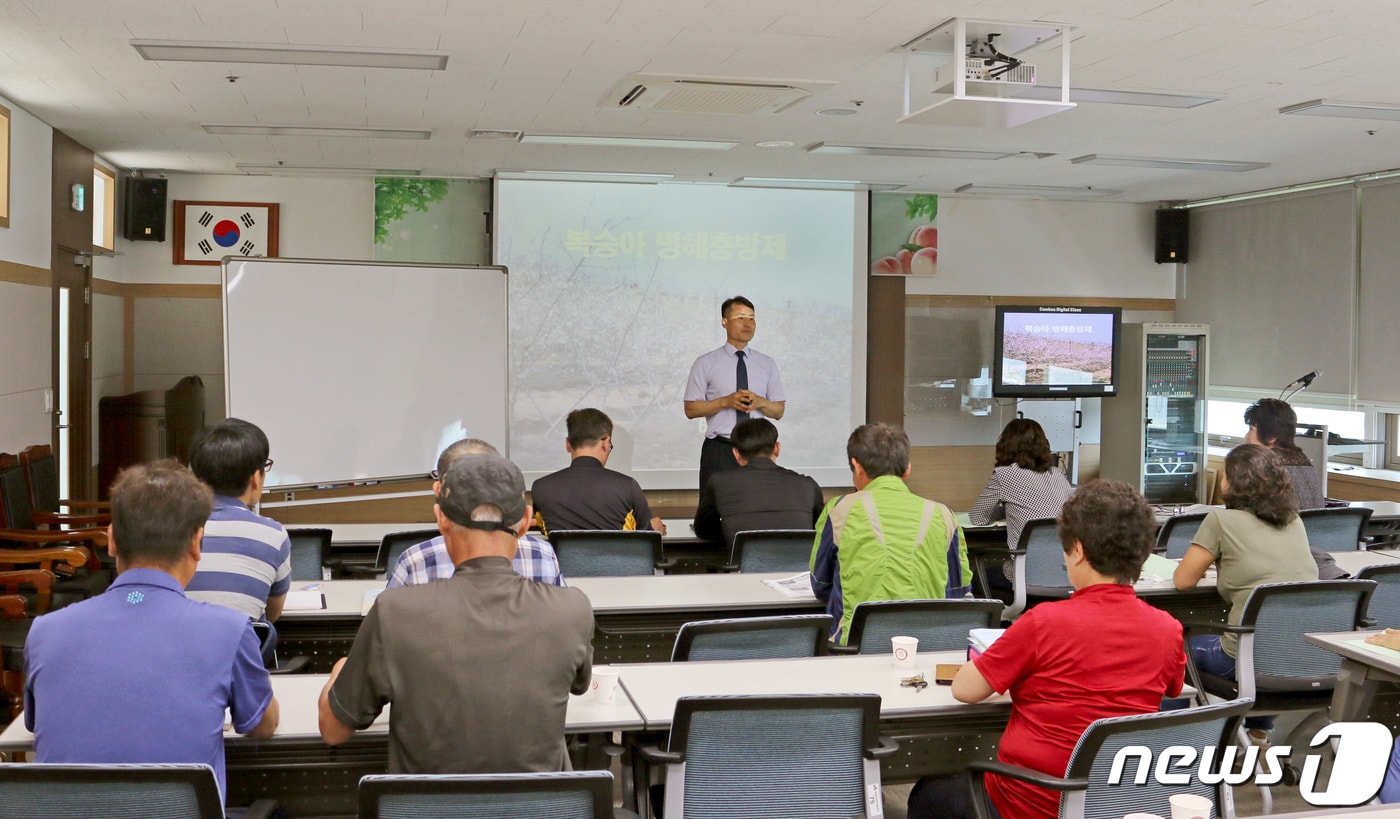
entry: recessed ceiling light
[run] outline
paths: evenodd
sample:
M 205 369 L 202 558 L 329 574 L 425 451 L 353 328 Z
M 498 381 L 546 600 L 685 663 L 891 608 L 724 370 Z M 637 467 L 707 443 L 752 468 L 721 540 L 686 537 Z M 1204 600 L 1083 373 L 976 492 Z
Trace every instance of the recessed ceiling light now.
M 419 140 L 428 140 L 433 132 L 429 130 L 420 130 L 362 127 L 334 127 L 287 125 L 247 125 L 225 124 L 202 124 L 202 128 L 209 134 L 272 136 L 353 137 L 366 138 Z
M 827 116 L 850 116 L 858 113 L 857 109 L 849 108 L 828 108 L 818 110 L 816 114 Z
M 1217 101 L 1221 97 L 1155 92 L 1123 91 L 1106 89 L 1081 88 L 1072 86 L 1069 90 L 1069 99 L 1076 103 L 1098 103 L 1187 109 Z M 1057 86 L 1008 86 L 1007 95 L 1019 99 L 1030 99 L 1056 101 L 1061 98 L 1061 88 Z
M 520 142 L 527 144 L 541 144 L 607 147 L 662 148 L 705 150 L 727 150 L 739 145 L 733 141 L 688 139 L 680 138 L 603 136 L 537 134 L 526 134 L 520 136 Z
M 1097 199 L 1120 195 L 1123 191 L 1090 187 L 1046 186 L 984 185 L 968 184 L 954 189 L 957 194 L 980 194 L 1051 199 Z
M 468 131 L 468 139 L 494 140 L 507 141 L 518 141 L 523 135 L 521 131 L 517 130 L 489 129 L 475 129 Z
M 445 69 L 449 54 L 438 52 L 273 44 L 244 44 L 209 42 L 152 40 L 131 40 L 131 44 L 144 59 L 155 61 L 191 61 L 225 63 L 247 63 L 439 70 Z
M 422 175 L 421 169 L 404 169 L 316 166 L 298 166 L 279 163 L 235 163 L 236 168 L 254 175 L 291 175 L 316 174 L 361 176 L 366 175 L 389 177 L 413 177 Z
M 765 141 L 756 143 L 756 147 L 761 148 L 788 148 L 795 147 L 795 142 L 784 140 L 776 140 L 774 141 Z
M 892 146 L 862 145 L 845 145 L 818 142 L 806 147 L 807 152 L 817 153 L 943 159 L 997 160 L 1015 155 L 1015 152 L 999 151 L 985 151 L 950 148 L 927 148 Z
M 1269 163 L 1223 160 L 1189 159 L 1144 157 L 1117 156 L 1097 154 L 1090 154 L 1070 159 L 1072 164 L 1093 164 L 1126 167 L 1161 169 L 1239 172 L 1255 170 L 1270 167 Z
M 1387 103 L 1354 102 L 1348 101 L 1318 99 L 1280 108 L 1278 113 L 1331 117 L 1394 120 L 1400 120 L 1400 105 Z
M 839 190 L 858 190 L 881 191 L 904 189 L 904 184 L 872 183 L 850 180 L 742 177 L 730 183 L 730 187 L 748 187 L 794 189 Z

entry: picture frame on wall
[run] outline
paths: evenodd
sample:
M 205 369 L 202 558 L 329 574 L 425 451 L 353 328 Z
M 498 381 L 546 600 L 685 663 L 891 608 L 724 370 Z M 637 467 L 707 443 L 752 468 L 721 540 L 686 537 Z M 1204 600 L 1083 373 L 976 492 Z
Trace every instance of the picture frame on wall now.
M 174 204 L 174 231 L 173 256 L 175 265 L 219 265 L 224 256 L 277 257 L 279 236 L 279 203 L 191 201 L 177 200 Z

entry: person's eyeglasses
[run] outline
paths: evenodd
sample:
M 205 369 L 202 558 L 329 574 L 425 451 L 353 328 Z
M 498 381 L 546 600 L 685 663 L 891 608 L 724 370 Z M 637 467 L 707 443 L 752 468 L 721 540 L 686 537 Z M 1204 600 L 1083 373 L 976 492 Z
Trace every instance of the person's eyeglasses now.
M 262 468 L 265 473 L 271 470 L 274 464 L 274 459 L 268 458 Z

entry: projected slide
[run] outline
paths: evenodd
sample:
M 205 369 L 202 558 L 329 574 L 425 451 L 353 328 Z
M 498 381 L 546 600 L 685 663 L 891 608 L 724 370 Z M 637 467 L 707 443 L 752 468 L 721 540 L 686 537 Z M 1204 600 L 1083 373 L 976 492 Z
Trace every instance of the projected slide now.
M 1112 383 L 1113 343 L 1113 316 L 1105 314 L 1029 314 L 1007 313 L 1002 343 L 1002 360 L 1003 383 L 1023 385 L 1056 385 Z
M 694 488 L 704 422 L 685 419 L 681 399 L 693 359 L 725 342 L 718 309 L 723 299 L 740 293 L 755 302 L 758 330 L 751 347 L 776 358 L 788 396 L 786 415 L 779 423 L 783 464 L 828 482 L 849 481 L 843 444 L 852 427 L 853 406 L 863 413 L 865 367 L 853 348 L 853 303 L 858 202 L 855 193 L 736 189 L 718 186 L 611 184 L 499 180 L 496 195 L 495 260 L 509 269 L 510 454 L 528 476 L 566 466 L 564 417 L 574 408 L 593 406 L 608 413 L 617 428 L 613 466 L 629 472 L 648 488 Z M 463 351 L 463 377 L 470 377 L 470 351 Z

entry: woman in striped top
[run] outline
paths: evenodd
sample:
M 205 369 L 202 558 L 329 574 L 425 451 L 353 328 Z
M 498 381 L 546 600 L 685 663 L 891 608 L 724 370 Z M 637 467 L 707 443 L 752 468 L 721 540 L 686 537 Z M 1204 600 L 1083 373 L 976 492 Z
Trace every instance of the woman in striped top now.
M 1041 518 L 1056 518 L 1073 489 L 1064 473 L 1053 465 L 1053 458 L 1048 440 L 1041 426 L 1035 420 L 1020 418 L 1011 421 L 1003 430 L 996 444 L 994 472 L 969 514 L 971 525 L 983 526 L 1005 518 L 1008 546 L 1015 548 L 1026 521 Z M 1010 589 L 1010 561 L 1003 565 L 1003 576 L 993 574 L 989 579 L 992 584 L 1004 589 Z M 997 581 L 1004 579 L 1006 586 Z

